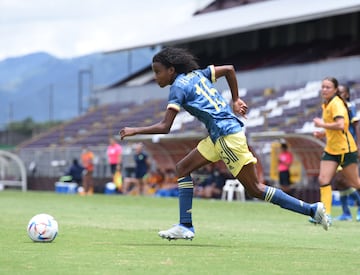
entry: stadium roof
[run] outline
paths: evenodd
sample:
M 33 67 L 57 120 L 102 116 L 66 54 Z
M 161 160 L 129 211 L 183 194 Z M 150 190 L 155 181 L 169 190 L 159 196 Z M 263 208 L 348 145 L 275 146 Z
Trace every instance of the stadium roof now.
M 166 30 L 155 30 L 147 36 L 139 37 L 128 43 L 116 46 L 114 49 L 106 49 L 105 52 L 113 52 L 145 47 L 161 45 L 172 45 L 235 34 L 258 29 L 300 22 L 332 16 L 360 11 L 360 0 L 273 0 L 244 5 L 224 10 L 198 15 L 179 25 Z M 176 10 L 173 15 L 176 16 Z

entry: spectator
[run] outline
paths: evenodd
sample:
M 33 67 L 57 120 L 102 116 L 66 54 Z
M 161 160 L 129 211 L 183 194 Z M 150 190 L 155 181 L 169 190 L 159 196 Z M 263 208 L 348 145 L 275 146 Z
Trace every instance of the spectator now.
M 109 140 L 109 144 L 107 148 L 107 154 L 108 162 L 110 166 L 111 175 L 114 176 L 114 175 L 117 169 L 121 171 L 122 155 L 122 149 L 121 145 L 116 142 L 115 138 L 111 137 Z M 118 169 L 117 168 L 118 165 Z
M 84 146 L 83 149 L 81 156 L 82 166 L 83 166 L 85 170 L 84 171 L 83 182 L 84 192 L 82 195 L 84 194 L 91 195 L 94 193 L 93 174 L 94 168 L 94 155 L 92 151 L 90 150 L 88 146 Z
M 214 168 L 208 176 L 196 187 L 197 197 L 210 199 L 209 198 L 217 199 L 221 198 L 222 190 L 225 183 L 225 179 L 226 179 L 224 174 L 220 172 L 220 170 L 216 168 Z
M 178 179 L 174 170 L 172 169 L 167 169 L 165 172 L 164 182 L 163 183 L 160 189 L 159 188 L 155 194 L 155 196 L 162 197 L 178 197 L 179 192 L 178 187 L 177 181 Z
M 152 169 L 149 173 L 149 174 L 144 180 L 144 193 L 148 195 L 154 195 L 161 187 L 164 182 L 164 175 L 161 171 L 160 169 Z
M 293 157 L 292 153 L 288 150 L 288 146 L 285 142 L 281 144 L 281 149 L 278 160 L 278 164 L 279 180 L 280 188 L 285 192 L 289 194 L 291 193 L 291 187 L 290 172 L 290 168 L 293 161 Z
M 79 164 L 78 159 L 74 158 L 72 164 L 69 169 L 67 173 L 68 176 L 71 176 L 71 180 L 72 182 L 76 182 L 79 185 L 77 186 L 82 186 L 82 177 L 84 169 L 84 167 L 83 166 Z
M 124 180 L 123 184 L 123 191 L 125 195 L 131 191 L 132 191 L 133 194 L 138 194 L 143 195 L 144 193 L 144 179 L 146 176 L 150 166 L 150 163 L 148 159 L 148 155 L 145 153 L 143 144 L 142 143 L 138 143 L 136 144 L 135 145 L 135 152 L 134 156 L 135 166 L 135 178 L 130 177 L 126 177 Z

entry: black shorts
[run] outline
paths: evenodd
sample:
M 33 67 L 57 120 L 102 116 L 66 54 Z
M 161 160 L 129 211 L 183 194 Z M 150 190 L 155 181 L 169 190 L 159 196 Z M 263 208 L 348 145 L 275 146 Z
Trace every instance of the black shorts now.
M 116 174 L 115 173 L 117 164 L 110 164 L 110 170 L 112 175 Z
M 291 184 L 290 179 L 290 175 L 289 171 L 280 171 L 279 174 L 279 181 L 280 185 L 285 186 L 289 186 Z
M 321 158 L 322 160 L 333 161 L 337 163 L 342 167 L 345 167 L 350 164 L 353 163 L 357 164 L 358 162 L 358 157 L 357 150 L 356 152 L 344 153 L 346 154 L 333 155 L 326 152 L 323 152 L 322 158 Z

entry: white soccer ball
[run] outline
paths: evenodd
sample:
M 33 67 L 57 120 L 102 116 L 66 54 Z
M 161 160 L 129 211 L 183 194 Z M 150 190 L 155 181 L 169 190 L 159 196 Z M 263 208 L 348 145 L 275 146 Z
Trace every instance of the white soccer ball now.
M 52 242 L 56 237 L 58 233 L 58 224 L 56 220 L 50 215 L 44 213 L 42 214 L 38 214 L 31 218 L 28 224 L 27 228 L 27 232 L 31 240 L 35 242 Z

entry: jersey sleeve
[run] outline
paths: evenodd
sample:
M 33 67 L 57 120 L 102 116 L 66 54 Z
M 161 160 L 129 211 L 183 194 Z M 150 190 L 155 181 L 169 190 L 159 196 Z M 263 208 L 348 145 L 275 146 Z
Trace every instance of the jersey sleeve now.
M 185 101 L 185 94 L 184 90 L 177 86 L 171 86 L 169 96 L 168 102 L 167 109 L 172 109 L 179 112 L 182 105 Z
M 345 118 L 347 115 L 347 109 L 344 105 L 342 101 L 338 101 L 337 104 L 333 104 L 332 109 L 332 114 L 334 122 L 337 118 Z
M 216 81 L 215 70 L 215 66 L 213 65 L 209 65 L 209 66 L 202 70 L 201 71 L 203 75 L 207 78 L 213 83 L 217 82 Z

